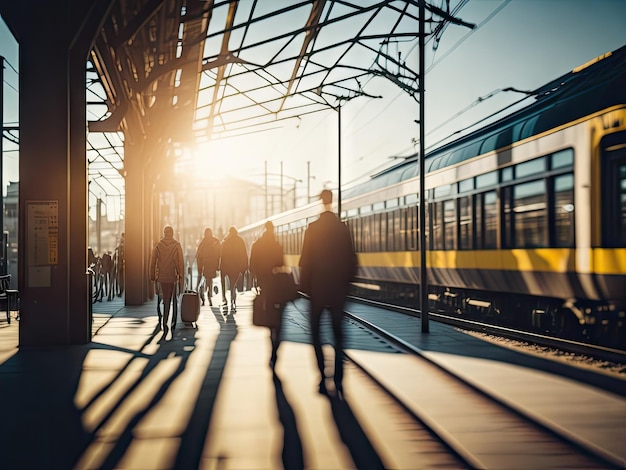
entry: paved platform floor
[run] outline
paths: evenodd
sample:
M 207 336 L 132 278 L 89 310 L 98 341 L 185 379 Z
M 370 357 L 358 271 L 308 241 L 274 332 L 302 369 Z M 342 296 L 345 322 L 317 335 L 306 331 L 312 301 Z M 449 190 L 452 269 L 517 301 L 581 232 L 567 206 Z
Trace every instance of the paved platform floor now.
M 17 349 L 18 322 L 0 323 L 0 469 L 126 468 L 131 469 L 259 469 L 290 468 L 348 469 L 353 468 L 459 468 L 444 452 L 415 437 L 415 433 L 394 423 L 395 405 L 375 391 L 355 370 L 347 367 L 345 382 L 346 400 L 342 403 L 317 393 L 317 373 L 303 304 L 291 305 L 275 376 L 268 366 L 270 345 L 267 330 L 251 325 L 250 293 L 239 297 L 237 313 L 224 316 L 217 308 L 203 307 L 197 329 L 182 324 L 165 338 L 157 327 L 155 302 L 136 307 L 125 307 L 120 299 L 95 306 L 93 343 L 80 347 Z M 482 387 L 488 387 L 506 399 L 571 432 L 574 437 L 599 445 L 616 463 L 625 458 L 626 402 L 619 394 L 607 393 L 572 378 L 556 376 L 531 358 L 519 358 L 517 354 L 464 335 L 444 325 L 431 324 L 431 335 L 420 335 L 410 330 L 420 326 L 394 320 L 397 329 L 416 336 L 413 341 L 437 362 L 445 363 Z M 346 353 L 365 364 L 375 376 L 408 403 L 424 412 L 437 401 L 424 395 L 410 360 L 368 333 L 350 335 Z M 455 416 L 448 425 L 452 427 L 463 417 Z

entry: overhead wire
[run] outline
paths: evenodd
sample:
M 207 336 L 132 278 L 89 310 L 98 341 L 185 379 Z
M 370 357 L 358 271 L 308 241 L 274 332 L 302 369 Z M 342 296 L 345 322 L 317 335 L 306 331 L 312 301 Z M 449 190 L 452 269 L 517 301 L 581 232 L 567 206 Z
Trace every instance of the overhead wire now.
M 470 38 L 474 33 L 482 28 L 499 14 L 512 0 L 504 0 L 501 4 L 496 7 L 492 12 L 473 29 L 469 31 L 455 43 L 438 59 L 433 61 L 430 66 L 426 69 L 425 74 L 428 74 L 432 69 L 438 65 Z M 443 122 L 425 134 L 428 136 L 453 121 L 473 107 L 500 92 L 507 90 L 504 88 L 495 90 L 484 97 L 479 97 L 476 101 Z M 377 113 L 363 125 L 357 131 L 362 129 L 378 118 L 388 109 L 391 104 L 404 94 L 404 90 L 400 90 L 396 96 L 390 101 L 388 105 Z M 468 0 L 464 0 L 455 6 L 451 14 L 454 15 L 458 14 L 463 7 L 468 3 Z M 412 145 L 395 154 L 401 155 L 410 150 L 415 145 Z M 417 46 L 417 41 L 413 46 L 408 49 L 407 56 L 414 51 Z M 440 41 L 434 38 L 430 35 L 426 42 L 427 44 L 433 40 Z M 450 134 L 454 135 L 467 129 L 467 128 Z M 369 170 L 367 174 L 372 174 L 374 170 Z M 355 179 L 358 180 L 364 176 L 360 176 Z M 363 157 L 358 160 L 363 161 Z M 356 133 L 356 130 L 351 133 Z

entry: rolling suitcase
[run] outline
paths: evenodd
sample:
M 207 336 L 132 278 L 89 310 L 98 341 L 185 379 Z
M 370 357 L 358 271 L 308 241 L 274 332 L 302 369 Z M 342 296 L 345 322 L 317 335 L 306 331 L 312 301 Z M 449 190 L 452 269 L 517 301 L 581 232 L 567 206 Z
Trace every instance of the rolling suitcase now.
M 184 323 L 192 323 L 197 322 L 200 312 L 200 297 L 198 293 L 192 290 L 185 290 L 181 296 L 181 306 L 180 310 L 181 320 Z

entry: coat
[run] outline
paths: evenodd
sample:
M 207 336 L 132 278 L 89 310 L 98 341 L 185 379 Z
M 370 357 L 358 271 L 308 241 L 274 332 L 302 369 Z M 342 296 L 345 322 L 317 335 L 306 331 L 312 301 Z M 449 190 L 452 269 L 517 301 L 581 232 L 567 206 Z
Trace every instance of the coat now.
M 183 281 L 185 276 L 184 267 L 184 263 L 182 247 L 178 241 L 172 238 L 162 238 L 154 247 L 151 259 L 149 273 L 152 281 L 164 283 L 174 283 Z
M 334 213 L 327 211 L 322 213 L 318 219 L 310 224 L 305 232 L 300 262 L 301 273 L 301 290 L 311 296 L 311 300 L 321 305 L 335 305 L 343 303 L 348 292 L 350 283 L 356 274 L 357 266 L 357 258 L 347 226 L 339 220 Z
M 266 231 L 258 240 L 253 243 L 250 254 L 250 270 L 252 274 L 256 276 L 260 287 L 265 289 L 271 277 L 273 268 L 282 266 L 284 264 L 283 257 L 283 252 L 282 248 L 271 232 Z
M 216 272 L 219 268 L 221 246 L 219 241 L 216 237 L 210 236 L 212 237 L 204 237 L 198 247 L 196 256 L 197 260 L 198 271 L 200 275 L 204 275 L 208 279 L 216 278 Z
M 235 278 L 240 273 L 244 273 L 248 267 L 248 256 L 244 240 L 238 235 L 230 234 L 222 241 L 220 259 L 220 270 L 223 276 L 225 274 Z

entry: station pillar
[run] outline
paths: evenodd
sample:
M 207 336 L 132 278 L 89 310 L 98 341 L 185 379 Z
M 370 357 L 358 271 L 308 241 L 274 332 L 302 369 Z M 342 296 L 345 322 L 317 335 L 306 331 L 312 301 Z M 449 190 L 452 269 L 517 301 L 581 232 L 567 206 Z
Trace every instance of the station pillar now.
M 20 317 L 19 346 L 37 346 L 83 344 L 91 341 L 91 325 L 89 321 L 89 286 L 87 274 L 87 210 L 86 107 L 85 85 L 86 81 L 86 61 L 108 3 L 96 0 L 34 0 L 30 2 L 1 2 L 0 13 L 19 43 L 19 111 L 20 119 L 18 288 L 20 292 Z
M 134 143 L 130 140 L 126 140 L 124 147 L 125 191 L 126 195 L 125 235 L 126 244 L 125 259 L 125 305 L 142 305 L 147 298 L 147 266 L 150 260 L 146 250 L 147 242 L 146 237 L 149 221 L 146 216 L 144 199 L 145 195 L 145 179 L 143 147 L 140 142 Z

